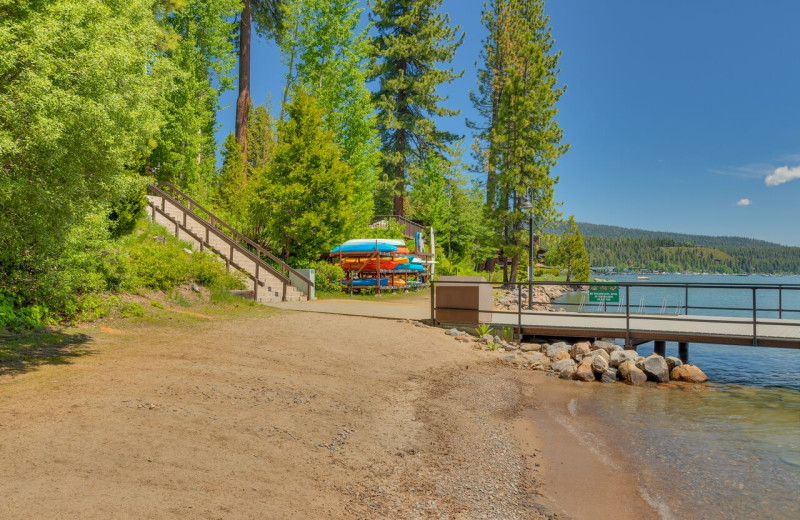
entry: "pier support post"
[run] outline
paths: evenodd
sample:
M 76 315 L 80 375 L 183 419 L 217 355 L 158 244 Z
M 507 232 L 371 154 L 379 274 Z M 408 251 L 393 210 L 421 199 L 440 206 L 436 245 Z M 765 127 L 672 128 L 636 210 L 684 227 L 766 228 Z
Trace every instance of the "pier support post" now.
M 654 353 L 662 357 L 666 357 L 666 342 L 662 340 L 657 340 L 655 341 L 654 342 Z
M 679 342 L 678 346 L 679 354 L 679 359 L 684 363 L 688 363 L 689 355 L 689 344 L 686 342 Z

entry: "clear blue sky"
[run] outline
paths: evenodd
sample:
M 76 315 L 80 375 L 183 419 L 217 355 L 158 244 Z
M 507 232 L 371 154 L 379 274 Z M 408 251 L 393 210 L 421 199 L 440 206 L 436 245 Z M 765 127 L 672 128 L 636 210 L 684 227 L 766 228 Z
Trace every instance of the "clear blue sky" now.
M 549 0 L 547 6 L 557 47 L 563 51 L 560 80 L 569 87 L 559 105 L 558 120 L 571 147 L 552 173 L 562 178 L 555 191 L 565 215 L 574 214 L 579 221 L 685 233 L 748 236 L 800 247 L 800 46 L 798 42 L 799 0 L 682 0 L 656 1 L 610 0 Z M 441 126 L 473 140 L 463 121 L 475 117 L 467 93 L 476 86 L 476 62 L 484 33 L 480 20 L 482 0 L 444 0 L 442 9 L 467 33 L 464 43 L 458 50 L 454 66 L 465 71 L 463 78 L 440 90 L 449 97 L 448 107 L 461 109 L 461 115 L 441 122 Z M 269 95 L 278 107 L 285 73 L 274 45 L 257 40 L 252 57 L 252 93 L 255 103 L 264 103 Z M 236 92 L 227 92 L 221 101 L 230 107 L 219 113 L 219 142 L 233 127 Z

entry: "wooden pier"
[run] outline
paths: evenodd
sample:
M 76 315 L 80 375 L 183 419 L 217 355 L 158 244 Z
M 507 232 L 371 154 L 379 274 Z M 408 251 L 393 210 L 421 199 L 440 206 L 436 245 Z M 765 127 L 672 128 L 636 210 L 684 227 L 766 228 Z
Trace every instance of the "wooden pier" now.
M 434 283 L 431 302 L 431 322 L 442 323 L 436 316 L 447 316 L 445 324 L 472 325 L 474 321 L 466 318 L 477 315 L 490 316 L 493 329 L 514 329 L 519 337 L 532 336 L 543 338 L 613 338 L 622 340 L 626 348 L 633 349 L 642 344 L 653 340 L 656 352 L 664 354 L 666 341 L 678 342 L 681 357 L 687 357 L 689 343 L 708 343 L 738 346 L 792 348 L 800 348 L 800 318 L 800 309 L 784 307 L 784 294 L 790 291 L 800 292 L 800 285 L 692 284 L 648 283 L 613 283 L 625 291 L 624 303 L 614 306 L 614 310 L 603 312 L 568 312 L 536 311 L 526 309 L 522 302 L 524 294 L 531 291 L 531 285 L 572 285 L 576 291 L 586 291 L 588 284 L 569 284 L 554 282 L 535 282 L 531 284 L 492 284 L 484 281 L 442 280 Z M 492 290 L 513 288 L 518 297 L 517 309 L 475 308 L 470 303 L 453 305 L 453 299 L 441 294 L 441 298 L 437 298 L 437 291 L 447 291 L 459 286 L 462 293 L 470 284 L 476 291 L 481 287 L 491 286 Z M 643 287 L 678 289 L 686 296 L 680 307 L 683 314 L 660 314 L 646 311 L 638 312 L 630 306 L 630 289 Z M 690 291 L 713 291 L 718 289 L 745 291 L 751 307 L 693 306 L 689 303 Z M 775 293 L 777 305 L 760 305 L 758 296 L 771 292 Z M 719 314 L 741 314 L 723 316 L 703 315 L 704 312 Z M 460 298 L 461 303 L 475 301 L 467 298 Z

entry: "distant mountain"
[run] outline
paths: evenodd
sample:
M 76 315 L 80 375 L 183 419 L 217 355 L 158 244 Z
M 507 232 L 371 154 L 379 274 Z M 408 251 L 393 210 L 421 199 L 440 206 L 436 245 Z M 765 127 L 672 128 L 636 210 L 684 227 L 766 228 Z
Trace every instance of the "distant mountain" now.
M 730 236 L 709 236 L 645 230 L 639 229 L 579 222 L 578 226 L 583 236 L 588 236 L 630 238 L 653 239 L 668 239 L 679 243 L 697 245 L 708 247 L 788 247 L 774 243 L 750 238 Z
M 592 266 L 615 266 L 620 269 L 636 268 L 674 272 L 754 273 L 775 274 L 800 274 L 800 248 L 785 246 L 761 240 L 741 237 L 696 235 L 666 232 L 662 232 L 578 222 Z

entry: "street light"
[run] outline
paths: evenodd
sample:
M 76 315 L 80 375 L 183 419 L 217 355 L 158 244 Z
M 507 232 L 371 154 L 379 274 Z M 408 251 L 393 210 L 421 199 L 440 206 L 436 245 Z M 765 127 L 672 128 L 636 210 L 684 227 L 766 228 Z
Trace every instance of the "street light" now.
M 532 310 L 533 296 L 533 267 L 535 254 L 534 237 L 534 216 L 532 200 L 532 194 L 529 193 L 522 205 L 522 209 L 529 212 L 529 247 L 530 245 L 528 268 L 528 287 L 529 310 Z

